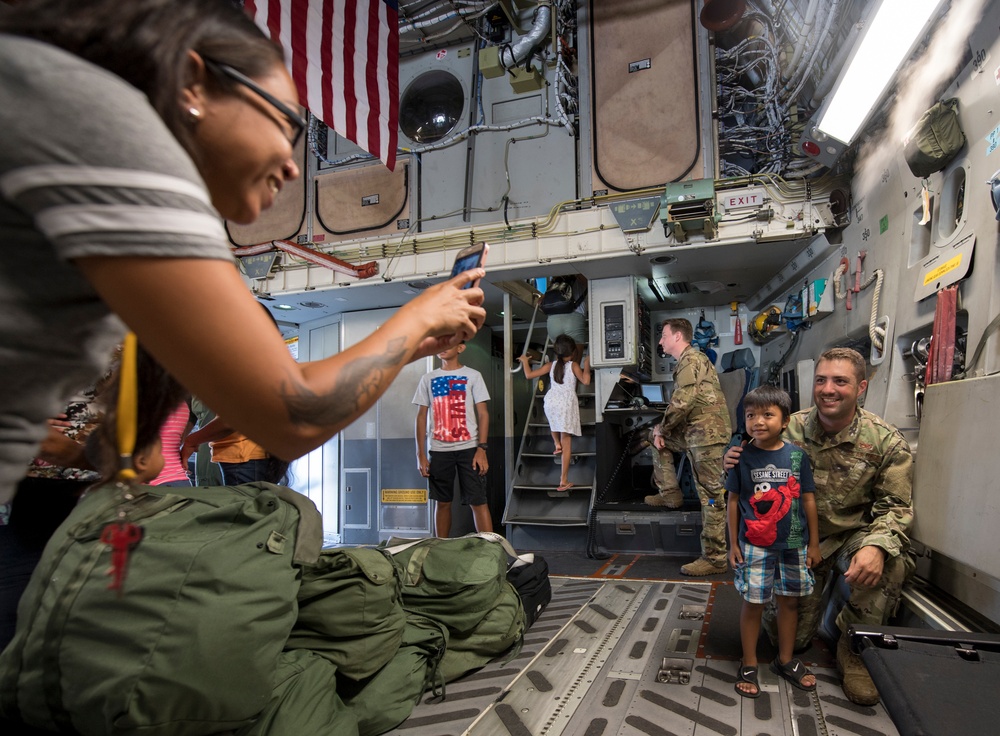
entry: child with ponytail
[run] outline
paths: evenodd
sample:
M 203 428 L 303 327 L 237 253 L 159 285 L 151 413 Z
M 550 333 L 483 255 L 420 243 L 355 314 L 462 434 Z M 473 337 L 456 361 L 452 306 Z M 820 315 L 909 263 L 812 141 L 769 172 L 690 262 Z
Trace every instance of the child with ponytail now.
M 577 381 L 589 386 L 591 379 L 589 357 L 583 358 L 582 363 L 577 362 L 579 346 L 568 334 L 558 335 L 553 344 L 555 359 L 548 365 L 542 364 L 532 370 L 528 357 L 524 354 L 517 359 L 523 364 L 525 378 L 533 379 L 548 373 L 551 379 L 549 388 L 544 398 L 544 408 L 554 443 L 554 455 L 561 455 L 561 471 L 558 491 L 565 491 L 574 485 L 567 480 L 572 453 L 572 437 L 581 435 L 580 413 L 576 390 Z

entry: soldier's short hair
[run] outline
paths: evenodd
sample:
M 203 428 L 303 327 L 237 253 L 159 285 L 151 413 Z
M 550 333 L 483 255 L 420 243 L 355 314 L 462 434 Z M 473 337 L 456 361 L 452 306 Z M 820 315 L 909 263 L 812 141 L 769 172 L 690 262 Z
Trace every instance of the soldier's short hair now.
M 858 383 L 866 379 L 866 362 L 862 355 L 857 351 L 851 348 L 841 347 L 834 347 L 823 352 L 817 361 L 817 364 L 822 361 L 834 361 L 839 360 L 848 362 L 853 366 Z
M 672 332 L 676 332 L 682 335 L 686 342 L 690 343 L 693 338 L 693 328 L 692 324 L 689 320 L 682 318 L 670 318 L 663 321 L 663 327 L 669 327 Z
M 789 394 L 781 388 L 765 384 L 748 392 L 743 400 L 744 409 L 765 409 L 772 406 L 776 406 L 781 410 L 783 419 L 788 419 L 791 413 L 791 399 Z

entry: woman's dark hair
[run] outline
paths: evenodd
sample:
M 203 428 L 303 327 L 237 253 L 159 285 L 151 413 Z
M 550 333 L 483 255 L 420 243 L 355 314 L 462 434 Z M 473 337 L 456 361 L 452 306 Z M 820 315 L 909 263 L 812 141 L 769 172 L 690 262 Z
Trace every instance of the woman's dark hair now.
M 137 377 L 138 405 L 135 447 L 136 453 L 146 450 L 159 440 L 161 428 L 170 415 L 189 395 L 186 389 L 182 386 L 151 356 L 139 345 L 137 352 Z M 110 481 L 118 470 L 118 455 L 116 433 L 118 420 L 117 407 L 119 393 L 121 365 L 114 370 L 105 390 L 97 398 L 102 411 L 102 418 L 87 440 L 87 454 L 92 463 L 101 473 L 105 481 Z
M 18 5 L 0 15 L 0 32 L 31 38 L 59 47 L 115 74 L 145 94 L 168 128 L 189 153 L 193 153 L 187 115 L 179 103 L 181 93 L 188 83 L 188 52 L 193 50 L 201 56 L 229 66 L 252 78 L 266 74 L 283 61 L 283 51 L 262 33 L 248 16 L 230 0 L 33 0 Z M 231 82 L 210 77 L 214 87 L 232 89 Z
M 577 348 L 577 344 L 569 335 L 561 334 L 554 339 L 553 348 L 556 358 L 556 363 L 552 373 L 553 380 L 557 383 L 562 384 L 564 375 L 565 358 L 573 359 L 576 353 Z

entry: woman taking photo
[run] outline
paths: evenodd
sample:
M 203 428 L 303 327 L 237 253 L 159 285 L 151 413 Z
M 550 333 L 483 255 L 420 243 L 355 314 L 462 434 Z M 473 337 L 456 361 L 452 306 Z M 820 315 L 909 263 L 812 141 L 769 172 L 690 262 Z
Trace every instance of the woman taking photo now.
M 73 394 L 97 379 L 127 326 L 154 357 L 192 393 L 200 397 L 233 427 L 287 461 L 321 445 L 372 405 L 406 363 L 472 337 L 485 318 L 481 290 L 459 288 L 485 274 L 478 268 L 427 290 L 402 308 L 370 337 L 332 357 L 311 363 L 296 364 L 235 268 L 221 218 L 248 223 L 270 206 L 283 186 L 301 174 L 291 155 L 305 128 L 282 53 L 233 3 L 226 0 L 32 0 L 0 11 L 0 255 L 0 386 L 0 504 L 7 503 L 46 432 L 46 419 L 59 413 Z
M 282 53 L 228 0 L 34 0 L 0 13 L 0 140 L 0 247 L 5 263 L 0 280 L 0 380 L 6 389 L 0 417 L 0 502 L 6 502 L 45 432 L 45 420 L 59 412 L 71 394 L 96 379 L 127 325 L 168 370 L 237 429 L 288 460 L 320 445 L 370 407 L 406 363 L 473 336 L 484 318 L 481 290 L 458 288 L 484 275 L 480 268 L 424 291 L 367 339 L 333 357 L 313 363 L 296 364 L 236 270 L 220 217 L 252 222 L 287 182 L 301 175 L 291 153 L 303 130 L 294 85 L 283 64 Z

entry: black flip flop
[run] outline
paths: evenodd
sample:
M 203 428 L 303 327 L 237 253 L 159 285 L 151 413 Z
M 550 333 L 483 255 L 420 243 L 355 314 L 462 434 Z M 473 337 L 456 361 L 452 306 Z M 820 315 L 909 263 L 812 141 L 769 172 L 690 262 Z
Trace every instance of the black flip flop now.
M 799 659 L 794 658 L 782 665 L 777 658 L 771 663 L 771 667 L 774 672 L 788 681 L 794 686 L 799 689 L 810 693 L 816 689 L 815 683 L 811 686 L 805 686 L 800 681 L 806 676 L 812 674 Z
M 761 689 L 758 680 L 758 666 L 743 666 L 742 663 L 739 669 L 737 682 L 734 686 L 737 693 L 743 697 L 756 699 L 761 695 Z M 738 686 L 740 682 L 750 683 L 755 686 L 756 692 L 752 693 L 741 690 Z

